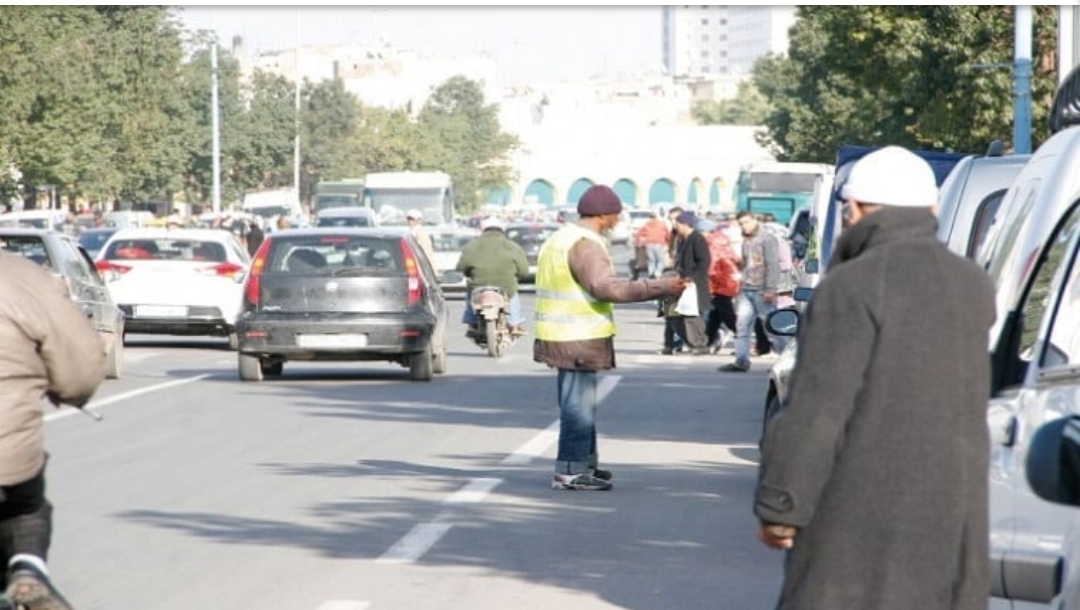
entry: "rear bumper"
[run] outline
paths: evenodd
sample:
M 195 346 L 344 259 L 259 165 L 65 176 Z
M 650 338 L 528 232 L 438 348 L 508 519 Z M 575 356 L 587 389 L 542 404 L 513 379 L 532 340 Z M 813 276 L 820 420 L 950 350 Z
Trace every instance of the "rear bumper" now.
M 131 305 L 119 305 L 120 310 L 124 313 L 123 331 L 142 334 L 201 335 L 228 335 L 232 330 L 233 326 L 218 307 L 188 307 L 187 315 L 183 317 L 163 317 L 141 316 L 135 315 L 136 308 Z
M 271 316 L 242 316 L 236 326 L 239 340 L 238 352 L 249 355 L 272 356 L 301 360 L 358 360 L 385 359 L 422 352 L 432 341 L 436 321 L 433 316 L 423 315 L 390 316 L 372 315 L 335 315 L 324 318 L 315 318 L 308 314 L 278 314 Z M 347 340 L 341 341 L 331 340 L 326 337 Z

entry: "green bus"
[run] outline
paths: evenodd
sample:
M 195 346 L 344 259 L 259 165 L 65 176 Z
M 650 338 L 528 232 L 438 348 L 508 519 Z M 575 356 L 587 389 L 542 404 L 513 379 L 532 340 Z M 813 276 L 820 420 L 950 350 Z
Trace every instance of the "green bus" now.
M 798 209 L 811 205 L 814 198 L 815 187 L 819 179 L 830 178 L 834 172 L 834 166 L 826 164 L 778 162 L 758 162 L 743 167 L 740 171 L 735 188 L 734 198 L 737 211 L 748 210 L 758 215 L 771 214 L 778 223 L 786 225 Z

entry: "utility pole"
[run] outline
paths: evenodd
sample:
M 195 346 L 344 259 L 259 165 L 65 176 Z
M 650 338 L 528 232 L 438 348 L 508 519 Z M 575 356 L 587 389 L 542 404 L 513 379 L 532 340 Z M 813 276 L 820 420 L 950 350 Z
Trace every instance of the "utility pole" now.
M 1032 34 L 1033 26 L 1031 5 L 1016 5 L 1015 13 L 1014 92 L 1014 119 L 1013 150 L 1014 154 L 1031 154 L 1031 114 Z
M 300 136 L 301 78 L 300 55 L 301 49 L 301 31 L 300 8 L 297 6 L 297 28 L 295 62 L 295 133 L 294 156 L 294 186 L 298 202 L 301 200 L 300 167 L 301 167 L 300 146 Z
M 212 135 L 213 189 L 212 194 L 213 212 L 217 213 L 221 211 L 220 157 L 220 126 L 218 92 L 218 76 L 217 45 L 216 36 L 211 41 L 211 65 L 212 87 Z

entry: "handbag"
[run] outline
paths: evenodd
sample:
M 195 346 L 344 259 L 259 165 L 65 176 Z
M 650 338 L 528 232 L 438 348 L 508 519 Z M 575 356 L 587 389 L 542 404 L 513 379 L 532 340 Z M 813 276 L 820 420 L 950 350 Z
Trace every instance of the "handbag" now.
M 681 294 L 675 308 L 676 313 L 685 317 L 696 317 L 700 315 L 698 307 L 698 300 L 696 284 L 691 282 L 686 287 Z

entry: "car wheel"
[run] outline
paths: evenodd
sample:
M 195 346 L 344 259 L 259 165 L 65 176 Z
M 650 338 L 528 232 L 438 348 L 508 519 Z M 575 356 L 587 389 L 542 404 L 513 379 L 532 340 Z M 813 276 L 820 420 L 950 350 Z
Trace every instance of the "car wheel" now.
M 412 355 L 410 359 L 410 378 L 414 381 L 430 381 L 433 376 L 433 365 L 434 359 L 430 341 L 422 352 Z
M 110 346 L 106 354 L 106 378 L 111 379 L 120 379 L 123 373 L 124 361 L 123 357 L 124 345 L 123 334 L 114 335 Z
M 277 377 L 282 375 L 283 371 L 283 362 L 275 362 L 271 363 L 261 363 L 260 366 L 263 376 L 272 376 Z
M 434 352 L 432 369 L 434 374 L 445 374 L 447 370 L 447 349 L 445 345 L 442 345 Z
M 228 338 L 228 349 L 232 351 L 238 350 L 239 342 L 238 333 L 234 330 L 229 333 Z
M 239 378 L 243 381 L 251 381 L 258 382 L 263 380 L 263 371 L 258 357 L 242 354 L 238 354 L 238 368 Z

